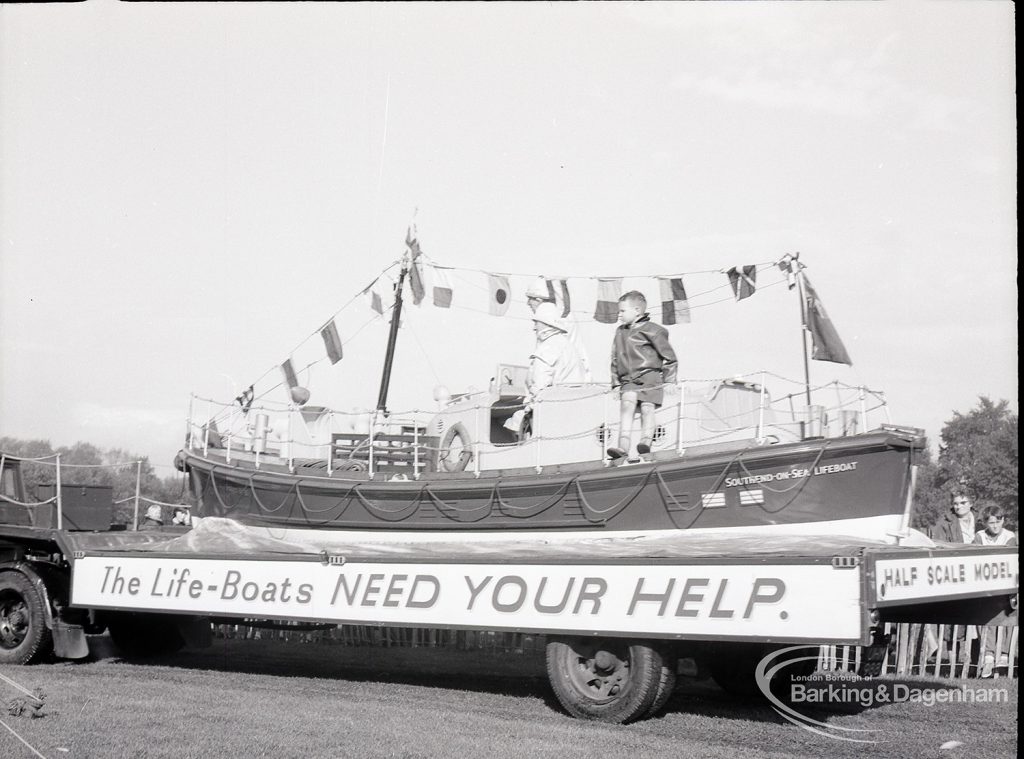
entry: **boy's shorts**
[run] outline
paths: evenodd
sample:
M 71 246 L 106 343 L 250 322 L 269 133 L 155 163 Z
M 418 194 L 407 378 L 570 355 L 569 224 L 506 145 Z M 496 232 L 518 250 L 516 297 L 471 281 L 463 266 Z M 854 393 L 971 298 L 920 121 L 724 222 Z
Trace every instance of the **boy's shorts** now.
M 651 370 L 631 380 L 625 381 L 620 387 L 620 394 L 631 391 L 636 392 L 640 403 L 650 402 L 659 407 L 663 404 L 664 391 L 663 387 L 664 381 L 663 370 Z

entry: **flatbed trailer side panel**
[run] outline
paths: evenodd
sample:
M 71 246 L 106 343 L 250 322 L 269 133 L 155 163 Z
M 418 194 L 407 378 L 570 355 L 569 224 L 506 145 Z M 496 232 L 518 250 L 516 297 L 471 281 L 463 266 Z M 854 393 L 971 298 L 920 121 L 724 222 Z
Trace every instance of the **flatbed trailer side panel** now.
M 855 567 L 836 568 L 831 560 L 819 557 L 675 562 L 663 560 L 600 562 L 439 562 L 383 560 L 330 564 L 316 556 L 255 559 L 211 556 L 92 554 L 74 560 L 72 570 L 72 604 L 79 607 L 324 622 L 422 627 L 483 629 L 670 639 L 866 643 L 868 626 L 862 575 Z

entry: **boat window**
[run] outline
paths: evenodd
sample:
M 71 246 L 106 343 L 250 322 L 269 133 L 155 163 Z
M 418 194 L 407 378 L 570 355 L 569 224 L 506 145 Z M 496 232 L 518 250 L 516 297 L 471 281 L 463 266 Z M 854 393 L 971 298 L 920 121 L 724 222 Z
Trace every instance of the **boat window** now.
M 13 466 L 5 466 L 0 477 L 0 494 L 9 498 L 17 499 L 18 495 L 16 489 L 15 470 Z

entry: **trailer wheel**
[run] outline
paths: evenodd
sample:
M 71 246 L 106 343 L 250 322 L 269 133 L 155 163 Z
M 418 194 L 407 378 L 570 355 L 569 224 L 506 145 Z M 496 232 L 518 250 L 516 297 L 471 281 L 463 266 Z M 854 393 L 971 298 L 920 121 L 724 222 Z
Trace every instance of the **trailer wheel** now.
M 675 673 L 660 649 L 626 640 L 564 638 L 549 640 L 546 651 L 548 674 L 555 696 L 568 713 L 578 718 L 616 723 L 627 723 L 647 716 L 663 706 L 674 688 Z
M 105 617 L 110 636 L 117 648 L 128 658 L 144 658 L 175 653 L 183 647 L 185 642 L 177 627 L 176 616 L 125 612 L 110 612 Z
M 52 631 L 46 626 L 45 601 L 31 581 L 19 572 L 7 571 L 0 574 L 0 664 L 28 664 L 46 657 L 52 650 Z

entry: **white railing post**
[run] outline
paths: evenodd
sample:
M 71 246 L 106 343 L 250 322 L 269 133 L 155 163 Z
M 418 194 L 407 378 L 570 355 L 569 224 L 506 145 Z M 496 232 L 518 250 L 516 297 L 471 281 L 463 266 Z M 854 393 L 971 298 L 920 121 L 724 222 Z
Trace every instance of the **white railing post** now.
M 140 459 L 137 463 L 137 470 L 134 505 L 134 520 L 135 530 L 138 531 L 139 521 L 140 491 L 141 489 L 141 466 L 142 462 Z
M 195 397 L 194 393 L 190 393 L 189 408 L 186 423 L 187 423 L 186 434 L 189 449 L 194 451 L 195 445 L 195 432 L 193 423 L 194 403 Z
M 607 392 L 603 393 L 603 402 L 602 406 L 603 424 L 602 435 L 598 436 L 600 459 L 606 467 L 610 466 L 611 462 L 606 453 L 606 448 L 610 445 L 611 435 L 611 431 L 608 410 L 609 396 L 614 390 L 612 389 Z
M 475 428 L 473 444 L 474 474 L 478 478 L 480 475 L 480 463 L 479 450 L 480 428 L 480 411 L 481 407 L 478 404 L 474 409 Z
M 333 443 L 333 410 L 328 410 L 328 433 L 329 439 L 327 447 L 327 471 L 329 478 L 332 474 L 334 448 Z
M 210 402 L 208 399 L 206 402 L 206 413 L 204 418 L 208 420 L 204 425 L 203 452 L 204 457 L 207 457 L 209 436 Z
M 759 417 L 757 433 L 757 441 L 759 444 L 763 442 L 764 438 L 764 425 L 765 403 L 765 398 L 766 394 L 765 389 L 765 373 L 762 369 L 761 375 L 759 405 Z
M 686 395 L 685 390 L 686 385 L 685 380 L 678 382 L 679 394 L 679 398 L 677 414 L 677 455 L 682 455 L 684 450 L 683 441 L 683 427 L 684 423 Z
M 232 405 L 232 412 L 229 418 L 229 426 L 227 434 L 226 459 L 226 463 L 230 464 L 231 460 L 231 452 L 233 437 L 233 432 L 235 421 L 237 417 L 237 412 Z
M 60 454 L 56 454 L 56 496 L 57 526 L 58 531 L 62 529 L 62 492 L 61 477 Z
M 369 478 L 373 480 L 374 474 L 374 433 L 376 418 L 376 413 L 372 411 L 369 415 L 368 448 L 368 470 Z
M 287 440 L 284 442 L 287 447 L 287 464 L 289 472 L 294 473 L 292 449 L 293 447 L 292 441 L 293 435 L 293 418 L 294 406 L 289 403 L 287 411 Z
M 413 460 L 413 479 L 419 479 L 419 448 L 418 425 L 418 420 L 414 418 L 413 421 L 413 435 L 414 439 Z M 419 412 L 416 412 L 418 417 Z

